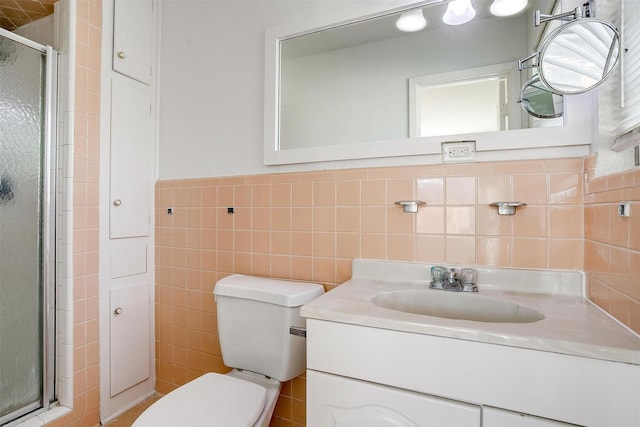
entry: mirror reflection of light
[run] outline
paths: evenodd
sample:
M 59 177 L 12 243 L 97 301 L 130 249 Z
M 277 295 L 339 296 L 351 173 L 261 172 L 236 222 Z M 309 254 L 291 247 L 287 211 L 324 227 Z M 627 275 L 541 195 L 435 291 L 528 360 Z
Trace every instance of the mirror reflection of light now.
M 412 11 L 403 12 L 399 18 L 396 22 L 396 27 L 400 30 L 406 32 L 413 32 L 418 31 L 422 29 L 426 26 L 426 20 L 424 17 L 422 9 L 410 10 Z
M 528 0 L 495 0 L 490 7 L 490 12 L 495 16 L 508 16 L 516 14 L 523 10 L 527 6 Z
M 453 0 L 449 2 L 446 11 L 442 18 L 444 23 L 450 25 L 460 25 L 470 21 L 476 16 L 476 12 L 471 3 L 471 0 Z

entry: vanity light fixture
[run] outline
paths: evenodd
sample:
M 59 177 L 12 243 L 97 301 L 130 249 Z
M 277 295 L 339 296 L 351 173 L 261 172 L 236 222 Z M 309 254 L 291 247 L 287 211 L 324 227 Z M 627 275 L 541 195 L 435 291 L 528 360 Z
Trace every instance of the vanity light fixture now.
M 442 18 L 444 23 L 450 25 L 459 25 L 464 24 L 472 20 L 475 16 L 476 12 L 471 3 L 471 0 L 451 0 L 448 4 L 447 9 Z
M 423 13 L 422 9 L 416 9 L 404 12 L 403 12 L 399 18 L 396 22 L 396 27 L 400 30 L 406 32 L 413 32 L 418 31 L 424 28 L 427 23 Z
M 524 9 L 528 5 L 528 0 L 494 0 L 490 7 L 490 12 L 495 16 L 509 16 L 514 15 L 518 13 Z

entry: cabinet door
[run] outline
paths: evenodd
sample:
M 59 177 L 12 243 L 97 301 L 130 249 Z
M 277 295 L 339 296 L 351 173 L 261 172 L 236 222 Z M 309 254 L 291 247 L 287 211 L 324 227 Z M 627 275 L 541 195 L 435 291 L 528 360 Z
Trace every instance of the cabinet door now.
M 149 232 L 150 201 L 149 194 L 151 188 L 150 154 L 151 134 L 150 127 L 151 113 L 149 87 L 133 82 L 113 79 L 112 83 L 110 181 L 110 237 L 115 238 L 148 236 Z
M 506 410 L 488 407 L 483 407 L 483 427 L 562 427 L 577 426 L 574 424 L 569 424 L 558 421 L 548 419 Z
M 153 23 L 153 0 L 114 0 L 114 34 L 113 57 L 113 70 L 149 85 L 151 78 L 152 39 Z
M 110 393 L 112 397 L 125 390 L 149 378 L 150 374 L 150 351 L 149 340 L 150 328 L 149 313 L 150 307 L 148 282 L 136 285 L 110 290 L 110 370 L 111 374 L 110 383 Z
M 481 413 L 479 406 L 472 405 L 390 387 L 309 370 L 307 374 L 307 425 L 321 427 L 438 427 L 442 426 L 453 427 L 469 427 L 480 426 Z

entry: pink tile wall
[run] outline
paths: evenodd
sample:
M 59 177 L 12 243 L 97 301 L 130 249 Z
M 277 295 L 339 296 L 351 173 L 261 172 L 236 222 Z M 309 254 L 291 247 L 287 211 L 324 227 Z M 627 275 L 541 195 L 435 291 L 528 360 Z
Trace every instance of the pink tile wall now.
M 592 301 L 638 333 L 640 332 L 640 168 L 626 172 L 589 180 L 585 193 L 584 219 L 585 223 L 585 270 L 587 277 L 588 295 Z M 632 215 L 628 218 L 618 216 L 617 207 L 620 202 L 630 202 Z M 587 175 L 591 174 L 595 158 L 589 158 L 587 164 Z
M 99 425 L 99 369 L 98 284 L 98 263 L 99 219 L 98 206 L 99 184 L 99 137 L 102 4 L 101 0 L 83 0 L 77 2 L 76 19 L 75 112 L 74 116 L 73 213 L 73 262 L 74 266 L 73 279 L 74 316 L 73 325 L 73 412 L 47 425 L 52 426 L 90 427 Z
M 156 292 L 157 390 L 165 393 L 206 371 L 225 372 L 219 348 L 212 290 L 217 279 L 232 273 L 322 282 L 329 289 L 351 276 L 351 260 L 356 257 L 436 263 L 531 268 L 583 269 L 584 240 L 583 197 L 583 159 L 546 160 L 364 169 L 187 180 L 160 181 L 156 189 Z M 304 426 L 304 376 L 286 385 L 281 396 L 272 426 Z M 514 200 L 528 203 L 514 216 L 499 216 L 489 202 Z M 406 214 L 393 202 L 404 199 L 418 199 L 427 202 L 416 214 Z M 226 213 L 229 206 L 234 208 L 234 214 Z

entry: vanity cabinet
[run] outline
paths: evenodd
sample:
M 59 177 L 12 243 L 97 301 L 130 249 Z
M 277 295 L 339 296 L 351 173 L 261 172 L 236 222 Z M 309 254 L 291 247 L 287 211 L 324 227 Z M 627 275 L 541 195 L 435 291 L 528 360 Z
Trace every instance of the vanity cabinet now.
M 639 375 L 635 365 L 535 350 L 323 320 L 307 317 L 307 425 L 316 427 L 331 426 L 338 427 L 387 425 L 400 426 L 439 426 L 528 427 L 601 426 L 632 427 L 638 425 L 637 395 Z
M 401 426 L 428 425 L 432 426 L 535 427 L 584 426 L 595 427 L 640 427 L 640 339 L 583 298 L 583 276 L 579 272 L 563 271 L 503 269 L 477 266 L 479 294 L 447 293 L 427 288 L 431 278 L 425 265 L 418 263 L 354 259 L 350 280 L 303 306 L 300 311 L 307 324 L 307 412 L 309 427 L 375 425 L 377 412 L 391 421 L 384 425 Z M 539 315 L 525 318 L 512 316 L 526 311 Z M 497 312 L 512 313 L 510 317 L 493 317 Z M 433 312 L 433 306 L 448 309 Z

